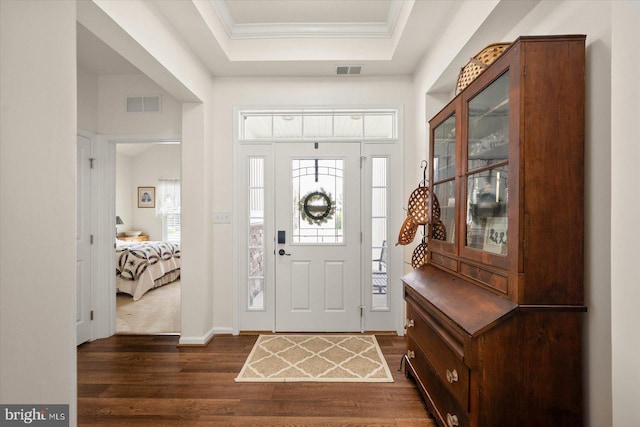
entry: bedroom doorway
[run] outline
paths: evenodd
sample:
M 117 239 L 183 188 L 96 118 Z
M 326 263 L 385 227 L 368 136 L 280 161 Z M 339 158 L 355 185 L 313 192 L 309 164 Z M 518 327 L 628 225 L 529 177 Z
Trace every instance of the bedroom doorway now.
M 180 334 L 181 294 L 180 269 L 181 261 L 180 238 L 180 197 L 181 151 L 180 143 L 176 141 L 166 141 L 122 142 L 118 141 L 115 145 L 116 156 L 115 167 L 115 191 L 116 237 L 115 254 L 116 276 L 116 334 Z

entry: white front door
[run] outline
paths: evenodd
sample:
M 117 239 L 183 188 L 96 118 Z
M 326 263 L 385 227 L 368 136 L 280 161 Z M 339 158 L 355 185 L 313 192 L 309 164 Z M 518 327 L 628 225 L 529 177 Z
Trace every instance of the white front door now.
M 276 331 L 352 332 L 361 330 L 360 225 L 360 143 L 299 142 L 275 144 L 275 298 L 276 308 L 275 317 Z
M 76 249 L 77 255 L 76 270 L 77 290 L 76 311 L 77 341 L 78 345 L 91 339 L 91 208 L 91 175 L 90 171 L 91 145 L 90 139 L 82 136 L 77 136 L 77 194 Z

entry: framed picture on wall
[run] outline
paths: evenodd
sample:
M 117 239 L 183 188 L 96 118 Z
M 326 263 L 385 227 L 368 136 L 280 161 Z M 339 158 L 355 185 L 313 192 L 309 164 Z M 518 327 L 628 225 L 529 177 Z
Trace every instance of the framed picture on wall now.
M 138 208 L 155 208 L 155 187 L 138 187 Z

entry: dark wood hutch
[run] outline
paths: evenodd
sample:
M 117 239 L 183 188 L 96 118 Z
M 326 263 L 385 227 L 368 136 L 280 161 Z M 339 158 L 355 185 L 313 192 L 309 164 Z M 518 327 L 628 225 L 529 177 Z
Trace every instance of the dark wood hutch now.
M 403 277 L 407 314 L 407 373 L 414 377 L 434 418 L 441 426 L 530 427 L 582 425 L 582 323 L 584 315 L 584 229 L 585 35 L 519 37 L 502 55 L 430 120 L 430 151 L 429 172 L 431 192 L 428 263 Z

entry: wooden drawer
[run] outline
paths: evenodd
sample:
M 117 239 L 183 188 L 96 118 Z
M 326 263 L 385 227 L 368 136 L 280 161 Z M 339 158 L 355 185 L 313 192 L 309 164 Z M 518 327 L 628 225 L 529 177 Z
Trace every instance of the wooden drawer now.
M 420 348 L 411 337 L 407 337 L 407 353 L 409 368 L 415 375 L 420 388 L 425 395 L 426 400 L 433 416 L 438 419 L 440 424 L 446 426 L 454 426 L 465 427 L 470 425 L 469 414 L 450 393 L 448 389 L 435 372 L 433 368 Z
M 407 307 L 407 334 L 418 346 L 432 365 L 436 374 L 448 390 L 457 400 L 464 409 L 469 410 L 469 379 L 470 375 L 469 368 L 463 363 L 462 344 L 453 336 L 425 311 L 409 303 Z

